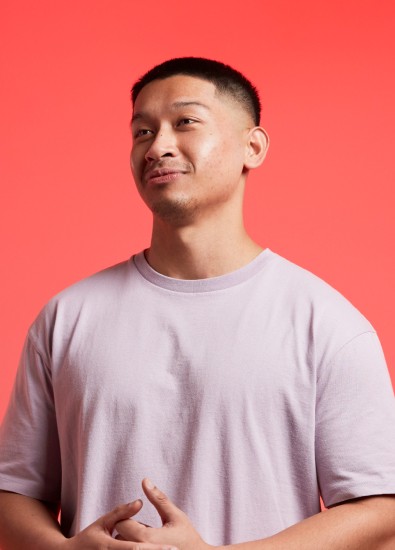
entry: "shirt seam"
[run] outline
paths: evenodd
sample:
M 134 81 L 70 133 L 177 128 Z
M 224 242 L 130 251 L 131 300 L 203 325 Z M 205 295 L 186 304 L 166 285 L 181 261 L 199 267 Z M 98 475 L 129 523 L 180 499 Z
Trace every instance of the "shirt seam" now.
M 365 330 L 355 335 L 347 341 L 339 348 L 337 350 L 333 355 L 331 358 L 318 372 L 321 372 L 329 368 L 330 368 L 331 365 L 335 360 L 338 354 L 346 347 L 355 340 L 365 334 L 378 334 L 376 333 L 378 332 L 373 329 L 369 329 L 371 330 Z M 317 383 L 319 382 L 321 375 L 320 375 L 318 376 L 317 377 Z
M 48 363 L 44 358 L 42 352 L 38 349 L 38 345 L 34 342 L 34 337 L 31 330 L 28 333 L 27 337 L 31 344 L 34 350 L 40 358 L 43 364 L 50 374 L 52 371 Z

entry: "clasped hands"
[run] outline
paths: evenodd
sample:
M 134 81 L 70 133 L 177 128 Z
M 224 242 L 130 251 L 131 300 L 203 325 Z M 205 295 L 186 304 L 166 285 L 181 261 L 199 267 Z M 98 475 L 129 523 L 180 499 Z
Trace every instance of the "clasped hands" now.
M 142 483 L 143 489 L 148 499 L 156 509 L 163 523 L 162 528 L 153 528 L 138 522 L 131 518 L 140 511 L 143 505 L 142 500 L 136 500 L 128 504 L 123 504 L 101 517 L 71 538 L 64 538 L 61 543 L 56 546 L 56 550 L 96 550 L 100 549 L 113 550 L 212 550 L 219 547 L 209 546 L 200 536 L 185 513 L 175 506 L 168 497 L 148 480 L 144 479 Z M 114 529 L 119 533 L 113 538 Z
M 163 524 L 161 528 L 153 528 L 138 522 L 130 518 L 119 521 L 114 524 L 114 528 L 119 534 L 116 539 L 124 541 L 129 541 L 138 542 L 137 550 L 208 550 L 214 548 L 203 541 L 185 513 L 175 506 L 173 502 L 148 479 L 144 479 L 142 485 L 144 492 L 149 500 L 158 512 Z M 143 505 L 142 500 L 137 500 L 130 504 L 134 515 L 140 511 Z

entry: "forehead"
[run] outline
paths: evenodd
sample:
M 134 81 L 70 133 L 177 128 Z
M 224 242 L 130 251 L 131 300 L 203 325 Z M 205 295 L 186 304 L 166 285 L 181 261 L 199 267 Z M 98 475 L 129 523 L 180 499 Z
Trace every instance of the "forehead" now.
M 217 112 L 231 108 L 234 112 L 236 105 L 224 94 L 219 94 L 215 85 L 208 81 L 197 77 L 185 75 L 176 75 L 163 79 L 158 79 L 151 82 L 144 87 L 137 97 L 134 107 L 134 114 L 133 119 L 140 118 L 140 115 L 150 114 L 179 108 L 185 105 L 194 105 L 209 112 Z
M 213 83 L 198 77 L 186 75 L 174 75 L 166 78 L 154 80 L 148 84 L 146 84 L 137 97 L 136 102 L 136 106 L 139 102 L 165 95 L 168 96 L 188 94 L 208 94 L 211 96 L 215 96 L 216 88 Z

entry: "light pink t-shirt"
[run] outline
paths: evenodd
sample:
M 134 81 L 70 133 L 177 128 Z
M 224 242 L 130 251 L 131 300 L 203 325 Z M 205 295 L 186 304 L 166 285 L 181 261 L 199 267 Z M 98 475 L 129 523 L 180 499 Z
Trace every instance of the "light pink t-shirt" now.
M 39 315 L 29 331 L 9 409 L 0 434 L 0 488 L 51 501 L 61 500 L 63 532 L 69 537 L 121 502 L 142 497 L 141 480 L 149 476 L 189 517 L 207 543 L 218 545 L 264 538 L 320 511 L 319 494 L 327 506 L 359 496 L 395 493 L 395 409 L 393 392 L 379 341 L 370 323 L 341 295 L 317 277 L 267 249 L 248 265 L 225 276 L 200 280 L 176 280 L 157 273 L 147 263 L 143 253 L 77 283 L 55 296 Z M 145 506 L 136 519 L 154 526 L 161 525 L 155 509 L 143 498 Z

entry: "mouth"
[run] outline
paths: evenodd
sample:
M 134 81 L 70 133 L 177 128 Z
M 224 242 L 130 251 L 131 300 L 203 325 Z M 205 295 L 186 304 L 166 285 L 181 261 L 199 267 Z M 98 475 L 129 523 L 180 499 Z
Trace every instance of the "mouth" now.
M 147 183 L 152 184 L 159 184 L 168 182 L 173 181 L 185 173 L 185 171 L 180 169 L 170 168 L 160 168 L 162 169 L 157 169 L 150 171 L 146 173 L 144 178 Z

